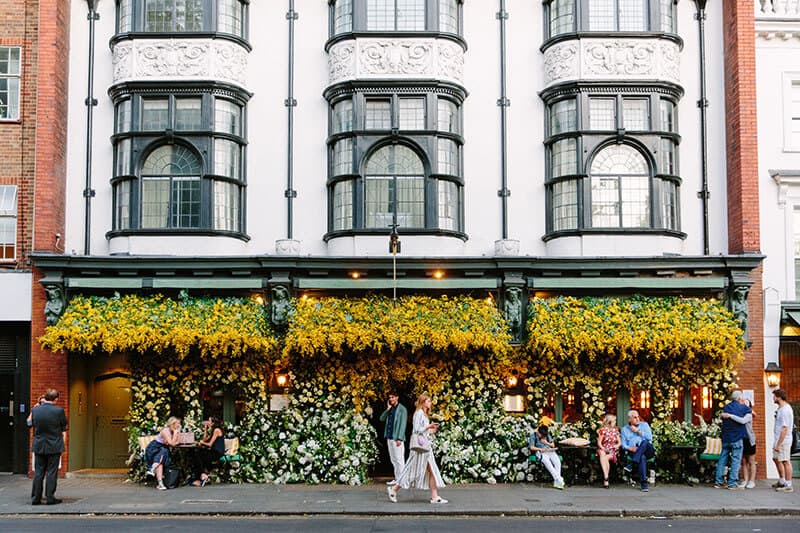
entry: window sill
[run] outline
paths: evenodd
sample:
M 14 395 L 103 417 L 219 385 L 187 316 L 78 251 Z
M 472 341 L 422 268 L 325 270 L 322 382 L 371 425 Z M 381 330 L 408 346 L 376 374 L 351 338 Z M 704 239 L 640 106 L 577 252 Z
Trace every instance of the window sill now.
M 109 43 L 112 48 L 118 43 L 123 41 L 137 39 L 169 39 L 184 38 L 191 39 L 202 38 L 221 39 L 231 41 L 240 45 L 250 53 L 252 50 L 252 46 L 247 39 L 233 34 L 214 31 L 172 32 L 155 32 L 133 31 L 129 32 L 116 34 L 111 38 Z
M 546 39 L 540 47 L 540 51 L 544 52 L 552 46 L 563 41 L 578 40 L 585 38 L 600 38 L 623 39 L 627 38 L 634 39 L 663 39 L 672 41 L 676 43 L 682 52 L 684 45 L 683 39 L 678 34 L 659 31 L 643 31 L 633 32 L 611 31 L 594 31 L 581 31 L 565 33 Z
M 677 230 L 649 228 L 589 228 L 585 229 L 580 229 L 553 231 L 543 236 L 542 239 L 545 242 L 559 238 L 566 237 L 605 235 L 623 236 L 628 235 L 657 235 L 677 238 L 683 240 L 687 239 L 687 234 Z
M 160 229 L 154 228 L 152 229 L 137 229 L 113 230 L 106 233 L 106 239 L 110 240 L 117 237 L 144 236 L 145 237 L 173 237 L 177 236 L 184 237 L 188 236 L 209 237 L 225 237 L 237 239 L 247 243 L 251 239 L 247 234 L 240 232 L 217 230 L 197 228 L 198 229 L 174 228 L 168 228 Z
M 385 38 L 392 39 L 415 38 L 438 38 L 451 40 L 459 44 L 466 53 L 468 48 L 467 43 L 461 35 L 435 30 L 407 31 L 373 31 L 359 30 L 357 31 L 339 33 L 329 38 L 325 44 L 325 52 L 328 53 L 333 45 L 341 41 L 362 38 Z
M 401 240 L 406 237 L 419 236 L 435 236 L 456 238 L 465 242 L 469 239 L 467 234 L 459 231 L 438 229 L 434 228 L 405 228 L 399 227 L 398 232 Z M 388 237 L 390 234 L 390 229 L 359 229 L 330 231 L 323 236 L 323 241 L 326 243 L 333 239 L 347 237 L 374 236 L 384 236 Z

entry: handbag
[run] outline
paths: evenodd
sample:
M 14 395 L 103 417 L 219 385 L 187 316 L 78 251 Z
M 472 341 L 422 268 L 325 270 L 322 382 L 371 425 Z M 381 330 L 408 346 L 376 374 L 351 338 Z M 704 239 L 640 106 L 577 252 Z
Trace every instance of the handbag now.
M 425 434 L 421 433 L 412 433 L 410 441 L 410 450 L 422 453 L 431 452 L 431 446 L 429 438 Z
M 792 443 L 790 447 L 790 454 L 795 454 L 800 453 L 800 430 L 796 429 L 792 433 Z

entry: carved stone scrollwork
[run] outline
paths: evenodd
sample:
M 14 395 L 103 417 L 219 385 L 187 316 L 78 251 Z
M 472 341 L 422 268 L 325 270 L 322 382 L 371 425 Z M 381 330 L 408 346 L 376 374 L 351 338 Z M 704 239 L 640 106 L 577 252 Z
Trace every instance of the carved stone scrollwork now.
M 644 43 L 633 41 L 618 40 L 593 43 L 585 47 L 584 60 L 588 73 L 605 76 L 651 76 L 654 72 L 654 60 L 655 46 L 650 43 Z
M 504 316 L 509 327 L 509 331 L 512 337 L 512 342 L 521 342 L 524 322 L 523 312 L 524 308 L 522 298 L 522 288 L 518 287 L 509 287 L 505 289 L 504 298 Z
M 340 80 L 352 78 L 355 76 L 355 63 L 353 58 L 355 50 L 354 44 L 350 43 L 340 43 L 330 49 L 328 58 L 329 68 L 329 79 L 330 83 L 334 83 Z
M 359 66 L 360 72 L 371 74 L 401 74 L 424 75 L 431 73 L 432 61 L 432 43 L 426 42 L 388 40 L 390 41 L 377 41 L 365 44 L 359 51 Z
M 55 325 L 62 315 L 66 305 L 64 290 L 61 284 L 50 283 L 43 285 L 46 293 L 46 301 L 44 309 L 46 320 L 46 324 L 49 326 Z
M 567 78 L 577 78 L 578 49 L 577 45 L 573 43 L 566 43 L 551 47 L 545 54 L 545 83 L 549 83 Z
M 137 49 L 136 63 L 137 67 L 135 74 L 138 77 L 149 77 L 153 76 L 160 77 L 171 76 L 180 77 L 203 76 L 209 75 L 207 58 L 210 47 L 209 43 L 189 41 L 167 41 L 150 43 Z
M 270 317 L 272 323 L 275 327 L 280 329 L 285 327 L 288 322 L 288 317 L 291 306 L 290 295 L 288 287 L 281 285 L 272 286 L 271 293 L 271 313 Z

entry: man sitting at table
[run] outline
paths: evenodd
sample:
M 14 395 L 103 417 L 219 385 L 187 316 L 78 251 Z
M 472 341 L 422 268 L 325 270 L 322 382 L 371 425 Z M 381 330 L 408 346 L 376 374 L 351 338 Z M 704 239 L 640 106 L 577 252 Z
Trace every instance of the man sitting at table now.
M 641 420 L 638 411 L 631 409 L 628 413 L 628 424 L 622 428 L 620 435 L 623 449 L 629 452 L 631 464 L 624 468 L 630 472 L 634 467 L 638 467 L 638 473 L 642 492 L 649 492 L 647 473 L 647 460 L 653 457 L 655 453 L 652 441 L 652 432 L 648 423 Z

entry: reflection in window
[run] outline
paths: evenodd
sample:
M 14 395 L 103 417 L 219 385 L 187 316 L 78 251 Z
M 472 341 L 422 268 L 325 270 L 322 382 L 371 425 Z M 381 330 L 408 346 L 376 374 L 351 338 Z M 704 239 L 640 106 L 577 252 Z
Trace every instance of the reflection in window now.
M 130 226 L 130 197 L 131 181 L 128 180 L 117 183 L 114 187 L 115 202 L 114 225 L 114 229 L 128 229 Z
M 438 184 L 438 226 L 441 229 L 452 230 L 457 230 L 459 218 L 458 208 L 459 204 L 458 192 L 458 188 L 456 184 L 448 181 L 440 180 Z
M 457 0 L 439 0 L 439 31 L 450 33 L 458 33 L 458 13 Z
M 674 7 L 673 6 L 675 0 L 660 0 L 661 31 L 671 33 L 675 33 Z
M 237 178 L 241 177 L 241 149 L 238 143 L 225 139 L 215 139 L 214 144 L 214 174 Z
M 662 131 L 675 132 L 675 105 L 671 100 L 662 99 L 660 102 L 660 117 L 661 123 L 660 127 Z
M 365 102 L 365 129 L 374 129 L 387 130 L 391 128 L 391 102 L 387 99 L 376 100 L 370 99 Z
M 117 9 L 118 17 L 118 29 L 119 33 L 130 32 L 132 29 L 133 20 L 132 5 L 133 0 L 119 0 Z
M 352 139 L 341 139 L 334 145 L 333 164 L 333 174 L 335 175 L 352 173 L 353 142 Z
M 0 260 L 6 261 L 15 259 L 16 251 L 17 215 L 17 185 L 0 185 Z
M 612 98 L 591 98 L 589 101 L 589 126 L 591 130 L 602 130 L 607 131 L 616 129 L 616 99 Z
M 334 9 L 334 35 L 341 33 L 352 31 L 352 0 L 337 0 Z
M 662 224 L 664 228 L 674 229 L 678 230 L 678 191 L 676 183 L 666 180 L 661 182 L 662 194 Z
M 792 214 L 793 239 L 794 251 L 794 258 L 795 300 L 800 299 L 800 206 L 795 205 Z
M 352 100 L 342 100 L 333 105 L 332 126 L 332 132 L 337 133 L 349 131 L 352 131 L 353 127 L 353 105 Z
M 440 131 L 455 133 L 458 131 L 458 107 L 455 102 L 441 98 L 438 101 L 438 122 L 437 129 Z
M 674 175 L 676 174 L 675 155 L 675 147 L 673 141 L 667 138 L 661 138 L 660 163 L 660 173 Z
M 577 173 L 577 146 L 576 139 L 571 138 L 558 141 L 552 144 L 551 149 L 551 173 L 552 177 L 556 177 L 571 174 Z
M 142 228 L 199 227 L 200 217 L 200 175 L 202 168 L 200 160 L 187 148 L 177 145 L 168 145 L 157 148 L 149 155 L 142 168 Z
M 115 159 L 116 157 L 115 174 L 116 176 L 131 175 L 131 139 L 123 139 L 116 142 Z
M 343 230 L 352 229 L 353 213 L 353 194 L 352 181 L 349 180 L 336 183 L 333 189 L 333 230 Z
M 573 98 L 559 101 L 551 105 L 550 110 L 550 134 L 555 135 L 564 132 L 577 130 L 576 100 Z
M 201 99 L 199 98 L 178 98 L 175 102 L 175 128 L 178 130 L 199 130 L 202 126 Z
M 168 129 L 169 125 L 168 119 L 169 117 L 169 103 L 167 98 L 161 99 L 144 99 L 142 102 L 142 130 L 147 131 Z
M 627 130 L 633 130 L 638 131 L 650 129 L 649 122 L 649 100 L 641 98 L 629 99 L 631 98 L 623 98 L 623 127 Z
M 221 181 L 214 181 L 214 229 L 228 231 L 239 231 L 240 209 L 240 204 L 239 187 L 232 183 Z
M 216 132 L 233 134 L 234 135 L 241 135 L 242 132 L 241 121 L 242 110 L 240 106 L 231 101 L 217 98 L 215 102 L 215 125 L 214 127 Z
M 145 31 L 152 32 L 172 32 L 201 31 L 203 27 L 203 0 L 145 0 Z
M 243 7 L 240 0 L 218 0 L 217 27 L 218 31 L 235 35 L 243 35 Z
M 600 151 L 595 157 L 591 166 L 591 192 L 592 226 L 600 228 L 623 228 L 650 227 L 649 197 L 650 191 L 648 166 L 642 154 L 628 145 L 612 145 Z
M 454 140 L 438 138 L 438 172 L 442 174 L 458 175 L 459 167 L 458 146 Z
M 424 170 L 421 159 L 409 148 L 401 145 L 390 145 L 380 149 L 371 156 L 366 165 L 365 188 L 365 226 L 369 228 L 385 228 L 394 223 L 407 228 L 424 227 L 424 207 L 425 203 L 424 186 Z
M 550 37 L 573 31 L 574 29 L 574 10 L 575 0 L 554 0 L 550 6 Z
M 116 109 L 116 133 L 122 133 L 131 131 L 132 121 L 132 104 L 131 99 L 126 99 L 117 104 Z
M 367 31 L 421 31 L 425 29 L 425 0 L 367 0 Z
M 552 191 L 553 231 L 560 231 L 578 228 L 578 208 L 577 181 L 572 180 L 558 182 L 553 184 Z
M 425 98 L 399 98 L 399 128 L 402 130 L 421 130 L 425 129 Z

